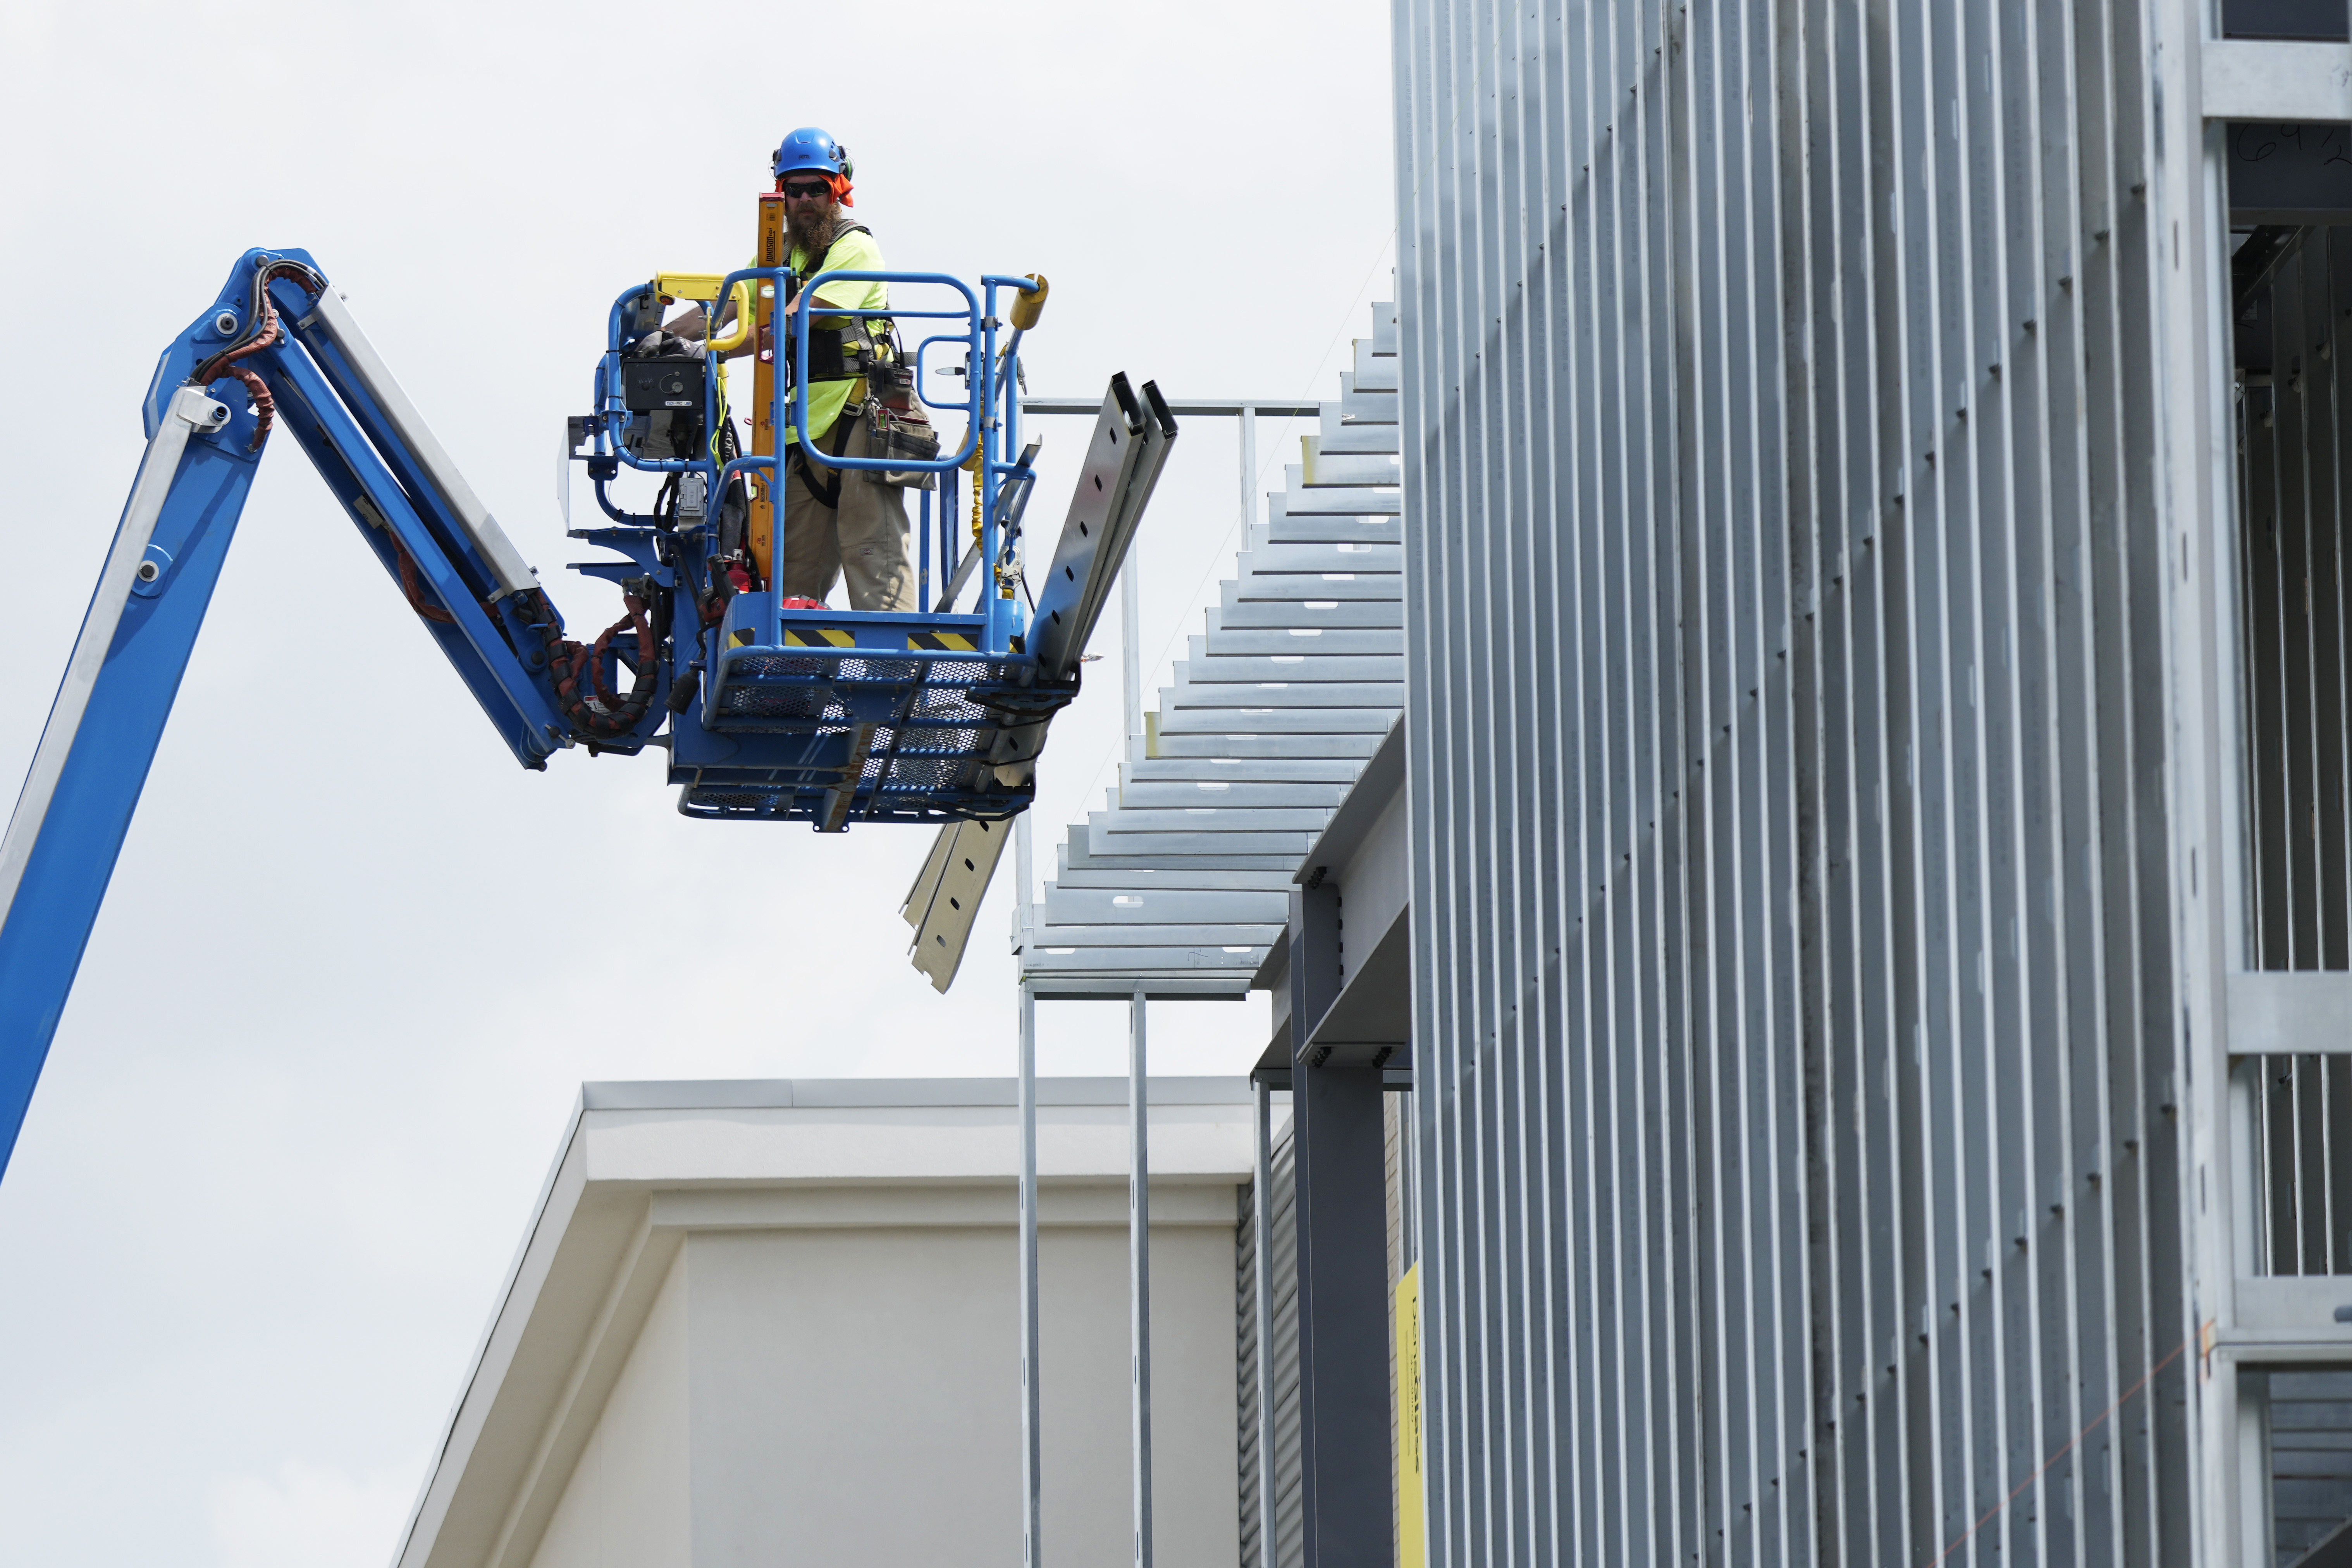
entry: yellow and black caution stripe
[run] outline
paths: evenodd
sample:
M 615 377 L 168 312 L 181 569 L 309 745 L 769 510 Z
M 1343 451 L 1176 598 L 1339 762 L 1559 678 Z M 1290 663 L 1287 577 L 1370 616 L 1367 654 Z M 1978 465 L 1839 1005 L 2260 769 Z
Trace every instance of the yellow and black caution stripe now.
M 730 634 L 731 647 L 746 647 L 751 645 L 753 639 L 753 633 L 749 628 L 739 628 Z
M 851 632 L 835 628 L 791 628 L 785 632 L 784 642 L 787 647 L 847 648 L 856 647 L 856 637 Z
M 907 645 L 909 651 L 922 651 L 971 653 L 977 651 L 977 645 L 970 636 L 953 633 L 908 633 Z

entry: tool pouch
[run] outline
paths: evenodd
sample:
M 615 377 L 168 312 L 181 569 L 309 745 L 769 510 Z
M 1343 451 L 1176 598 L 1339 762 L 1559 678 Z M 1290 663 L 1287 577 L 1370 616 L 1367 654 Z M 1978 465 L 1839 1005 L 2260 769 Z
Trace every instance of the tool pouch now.
M 937 459 L 940 443 L 919 403 L 911 408 L 893 408 L 878 400 L 869 400 L 867 406 L 869 457 L 926 462 Z M 925 490 L 934 489 L 936 476 L 929 471 L 916 469 L 864 470 L 866 479 L 882 485 Z
M 869 401 L 896 413 L 910 413 L 928 421 L 916 390 L 916 381 L 913 368 L 894 356 L 886 358 L 873 365 L 867 374 Z
M 940 444 L 918 391 L 915 369 L 905 360 L 893 330 L 884 341 L 888 349 L 866 372 L 870 456 L 925 461 L 936 459 Z M 932 490 L 936 475 L 925 470 L 866 470 L 866 477 L 873 482 L 900 488 Z

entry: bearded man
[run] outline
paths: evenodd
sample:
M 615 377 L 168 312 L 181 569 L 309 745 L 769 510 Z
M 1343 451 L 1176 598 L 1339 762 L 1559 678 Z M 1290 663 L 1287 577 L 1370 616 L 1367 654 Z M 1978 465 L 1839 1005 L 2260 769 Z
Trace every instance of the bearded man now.
M 804 439 L 829 456 L 873 457 L 863 384 L 884 323 L 857 318 L 814 316 L 808 325 L 810 375 L 806 393 L 807 431 L 784 431 L 782 538 L 774 586 L 782 597 L 821 601 L 845 577 L 851 610 L 910 611 L 917 607 L 908 513 L 902 489 L 871 481 L 863 471 L 819 468 L 803 455 Z M 853 167 L 844 149 L 825 132 L 812 126 L 787 134 L 771 163 L 784 205 L 791 268 L 802 279 L 828 270 L 880 271 L 886 263 L 868 227 L 850 217 Z M 887 309 L 888 289 L 882 282 L 836 280 L 817 290 L 816 304 L 856 310 Z M 705 337 L 705 319 L 698 306 L 667 328 L 689 342 Z M 787 322 L 774 334 L 782 374 L 790 374 Z M 797 293 L 784 302 L 786 319 L 803 304 Z M 735 314 L 731 300 L 721 321 Z

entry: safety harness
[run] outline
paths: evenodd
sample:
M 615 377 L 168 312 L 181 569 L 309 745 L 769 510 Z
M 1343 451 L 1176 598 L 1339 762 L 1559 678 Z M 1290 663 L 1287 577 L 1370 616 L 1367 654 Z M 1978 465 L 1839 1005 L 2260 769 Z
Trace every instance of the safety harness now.
M 855 318 L 840 328 L 825 328 L 812 315 L 807 331 L 810 383 L 858 379 L 888 355 L 887 336 L 877 338 L 867 321 Z M 827 510 L 838 510 L 844 470 L 834 468 L 823 487 L 803 451 L 803 439 L 793 443 L 792 461 L 810 496 Z M 835 421 L 825 452 L 835 458 L 845 456 L 851 427 L 864 411 L 855 401 L 845 405 Z M 812 275 L 824 271 L 833 251 L 850 233 L 872 234 L 868 226 L 837 216 L 835 226 Z M 787 285 L 786 304 L 795 299 L 801 284 L 796 277 Z
M 807 331 L 810 383 L 853 379 L 864 375 L 882 355 L 868 321 L 853 318 L 839 327 L 825 327 L 812 316 Z M 872 234 L 867 226 L 837 216 L 836 226 L 812 275 L 824 271 L 834 248 L 851 233 Z M 799 291 L 801 282 L 796 277 L 788 284 L 785 298 L 788 307 Z M 795 374 L 796 365 L 787 361 L 786 374 Z
M 803 442 L 797 441 L 793 444 L 791 461 L 809 494 L 824 509 L 837 511 L 845 470 L 837 468 L 831 470 L 826 483 L 821 489 L 815 476 L 814 466 L 808 461 L 803 450 Z M 845 405 L 834 426 L 826 450 L 829 456 L 838 458 L 845 456 L 849 434 L 857 418 L 863 416 L 863 408 L 854 404 Z

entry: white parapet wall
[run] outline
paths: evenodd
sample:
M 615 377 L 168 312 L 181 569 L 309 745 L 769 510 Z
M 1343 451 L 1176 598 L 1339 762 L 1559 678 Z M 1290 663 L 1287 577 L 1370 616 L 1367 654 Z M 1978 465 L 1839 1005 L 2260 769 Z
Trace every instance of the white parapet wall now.
M 1014 1109 L 1012 1081 L 906 1079 L 587 1085 L 409 1528 L 399 1568 L 677 1568 L 743 1563 L 1002 1564 L 1019 1562 Z M 1152 1090 L 1153 1457 L 1158 1562 L 1226 1567 L 1238 1558 L 1234 1253 L 1238 1191 L 1251 1171 L 1253 1110 L 1245 1080 L 1156 1079 Z M 1124 1079 L 1045 1079 L 1040 1110 L 1045 1551 L 1061 1562 L 1123 1562 L 1130 1548 Z

